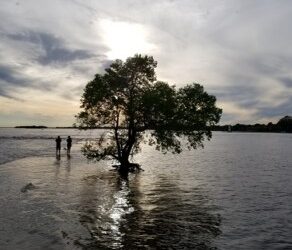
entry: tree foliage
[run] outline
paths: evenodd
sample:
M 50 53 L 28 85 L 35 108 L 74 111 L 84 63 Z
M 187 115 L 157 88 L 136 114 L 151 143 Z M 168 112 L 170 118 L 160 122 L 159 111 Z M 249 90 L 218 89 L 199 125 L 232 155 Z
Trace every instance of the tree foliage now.
M 216 98 L 208 94 L 201 85 L 194 83 L 178 89 L 164 82 L 156 80 L 155 69 L 158 63 L 150 56 L 135 55 L 124 62 L 120 60 L 116 60 L 106 69 L 104 74 L 96 74 L 93 80 L 86 85 L 81 101 L 82 110 L 76 117 L 81 128 L 110 127 L 110 131 L 106 132 L 94 143 L 87 143 L 82 150 L 88 158 L 99 160 L 106 159 L 116 159 L 125 170 L 130 167 L 129 157 L 139 151 L 139 146 L 142 140 L 151 145 L 155 145 L 157 150 L 164 152 L 170 151 L 174 153 L 181 153 L 183 145 L 181 138 L 186 138 L 187 149 L 193 149 L 203 146 L 203 141 L 211 138 L 212 134 L 210 128 L 219 122 L 222 110 L 216 107 Z M 145 136 L 146 130 L 149 136 Z

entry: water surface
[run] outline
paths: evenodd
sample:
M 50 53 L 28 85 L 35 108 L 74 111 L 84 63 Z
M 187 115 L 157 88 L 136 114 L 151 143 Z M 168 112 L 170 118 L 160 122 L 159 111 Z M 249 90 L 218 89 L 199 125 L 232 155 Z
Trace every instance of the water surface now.
M 133 160 L 140 163 L 145 171 L 138 174 L 131 175 L 128 181 L 121 179 L 114 171 L 109 171 L 111 162 L 88 163 L 80 153 L 80 147 L 86 139 L 100 136 L 100 131 L 82 132 L 75 130 L 52 130 L 0 129 L 0 186 L 0 245 L 5 249 L 235 249 L 292 249 L 292 191 L 291 176 L 292 158 L 291 154 L 292 142 L 292 134 L 215 133 L 211 141 L 206 143 L 205 148 L 176 155 L 169 154 L 164 155 L 147 146 L 143 146 L 142 152 Z M 58 134 L 65 138 L 69 135 L 74 139 L 71 158 L 67 157 L 64 149 L 60 159 L 56 159 L 54 139 Z M 19 190 L 30 181 L 37 187 L 24 193 Z

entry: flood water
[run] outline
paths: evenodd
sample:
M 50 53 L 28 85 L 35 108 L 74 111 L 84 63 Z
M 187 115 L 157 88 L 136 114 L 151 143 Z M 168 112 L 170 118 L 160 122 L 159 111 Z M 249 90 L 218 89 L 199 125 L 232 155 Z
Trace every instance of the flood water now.
M 205 148 L 194 151 L 185 151 L 179 155 L 168 154 L 164 155 L 149 146 L 143 146 L 140 154 L 135 157 L 134 161 L 140 163 L 145 171 L 130 175 L 129 180 L 121 179 L 115 171 L 110 171 L 112 162 L 89 163 L 80 153 L 80 148 L 86 139 L 100 136 L 101 130 L 88 131 L 47 129 L 43 130 L 7 129 L 0 129 L 0 249 L 292 249 L 292 134 L 238 133 L 214 133 L 211 141 L 205 143 Z M 73 139 L 71 158 L 67 157 L 64 149 L 60 159 L 56 159 L 54 138 L 59 134 L 63 138 L 70 134 Z M 21 193 L 21 188 L 31 182 L 36 188 Z

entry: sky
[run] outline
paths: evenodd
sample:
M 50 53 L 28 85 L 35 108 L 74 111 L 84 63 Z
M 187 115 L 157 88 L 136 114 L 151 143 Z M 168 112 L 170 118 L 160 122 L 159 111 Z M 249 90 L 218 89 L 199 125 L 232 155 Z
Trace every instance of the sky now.
M 220 124 L 257 123 L 277 122 L 279 118 L 292 113 L 292 14 L 292 1 L 286 0 L 125 0 L 49 0 L 0 0 L 0 126 L 35 125 L 60 126 L 71 126 L 75 121 L 74 115 L 79 112 L 80 100 L 84 87 L 97 73 L 101 73 L 115 59 L 124 59 L 137 53 L 152 55 L 158 63 L 157 78 L 180 87 L 194 82 L 202 84 L 207 92 L 217 97 L 217 106 L 224 110 Z

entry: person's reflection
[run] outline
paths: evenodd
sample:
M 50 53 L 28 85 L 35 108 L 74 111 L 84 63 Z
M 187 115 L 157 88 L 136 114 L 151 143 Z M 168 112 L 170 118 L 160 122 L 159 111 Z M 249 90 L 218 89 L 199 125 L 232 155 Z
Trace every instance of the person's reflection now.
M 54 163 L 54 164 L 56 168 L 55 169 L 55 177 L 57 178 L 59 176 L 61 164 L 61 156 L 60 155 L 56 155 L 56 159 Z
M 67 155 L 67 159 L 65 167 L 66 172 L 65 175 L 66 179 L 68 179 L 69 175 L 70 177 L 71 167 L 71 156 L 69 155 Z

